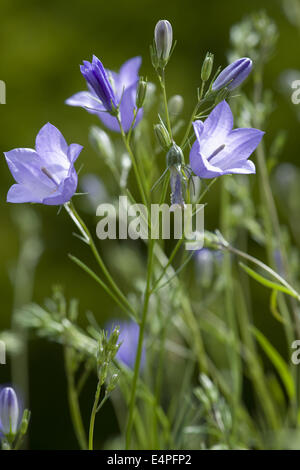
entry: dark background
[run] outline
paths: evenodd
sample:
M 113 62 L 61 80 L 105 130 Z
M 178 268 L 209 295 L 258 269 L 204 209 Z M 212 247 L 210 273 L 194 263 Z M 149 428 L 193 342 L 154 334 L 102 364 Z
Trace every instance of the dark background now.
M 85 146 L 79 161 L 85 163 L 82 172 L 99 172 L 100 163 L 88 140 L 88 129 L 91 124 L 98 124 L 97 119 L 80 109 L 66 106 L 64 100 L 76 92 L 84 89 L 84 81 L 79 71 L 79 65 L 83 59 L 90 59 L 94 52 L 108 68 L 117 69 L 125 60 L 136 55 L 143 55 L 142 74 L 155 81 L 149 55 L 149 47 L 156 21 L 165 17 L 171 21 L 178 44 L 167 72 L 168 95 L 181 93 L 185 99 L 184 117 L 188 118 L 195 101 L 195 90 L 199 83 L 201 64 L 207 50 L 214 52 L 216 62 L 223 65 L 227 63 L 226 56 L 229 46 L 229 28 L 252 11 L 263 9 L 276 21 L 280 33 L 277 50 L 267 67 L 265 79 L 266 86 L 272 88 L 275 96 L 275 110 L 269 125 L 274 137 L 280 129 L 288 129 L 288 138 L 281 161 L 291 161 L 298 165 L 299 153 L 299 123 L 292 105 L 278 90 L 278 77 L 283 70 L 299 67 L 299 31 L 288 22 L 282 11 L 281 2 L 273 0 L 181 1 L 129 1 L 117 0 L 106 2 L 99 0 L 62 1 L 0 0 L 0 79 L 7 83 L 7 104 L 1 106 L 0 153 L 16 147 L 32 147 L 38 131 L 48 120 L 60 129 L 69 143 L 76 142 Z M 87 259 L 80 242 L 72 236 L 73 227 L 63 211 L 58 217 L 56 207 L 34 206 L 34 210 L 42 218 L 42 233 L 45 249 L 37 270 L 33 299 L 39 303 L 51 293 L 51 285 L 59 283 L 64 286 L 66 297 L 79 297 L 83 318 L 85 310 L 92 310 L 101 324 L 112 314 L 112 304 L 85 275 L 67 259 L 67 253 L 71 252 Z M 30 343 L 30 404 L 33 414 L 30 437 L 30 448 L 77 448 L 69 419 L 61 347 L 36 339 Z M 11 206 L 5 202 L 8 189 L 13 181 L 3 156 L 0 160 L 0 330 L 9 328 L 13 301 L 13 287 L 9 277 L 9 269 L 17 259 L 20 243 L 16 227 L 11 217 Z M 97 421 L 97 434 L 106 436 L 116 431 L 116 424 L 108 404 Z M 206 211 L 206 227 L 215 228 L 218 222 L 218 187 L 209 198 L 210 209 Z M 85 416 L 89 414 L 95 384 L 91 380 L 82 401 Z M 0 368 L 0 383 L 10 381 L 9 362 Z M 95 227 L 95 220 L 90 218 L 91 228 Z M 109 253 L 106 249 L 105 256 L 109 263 Z M 261 308 L 257 298 L 257 310 Z

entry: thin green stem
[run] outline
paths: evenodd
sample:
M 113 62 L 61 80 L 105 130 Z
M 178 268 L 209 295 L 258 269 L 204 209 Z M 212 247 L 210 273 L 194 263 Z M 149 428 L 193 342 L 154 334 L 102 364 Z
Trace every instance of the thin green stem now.
M 143 204 L 147 207 L 147 199 L 145 193 L 144 188 L 140 174 L 135 157 L 131 148 L 128 138 L 127 138 L 125 133 L 119 116 L 117 116 L 118 121 L 122 138 L 127 151 L 131 160 L 135 175 L 138 186 L 142 199 Z
M 89 434 L 89 450 L 93 450 L 93 444 L 94 428 L 96 415 L 97 413 L 101 390 L 101 385 L 100 381 L 98 381 L 94 402 L 92 410 L 90 419 Z
M 153 259 L 154 244 L 154 240 L 150 239 L 148 247 L 148 256 L 147 277 L 142 316 L 140 326 L 138 343 L 137 352 L 134 369 L 132 384 L 132 389 L 129 407 L 129 412 L 126 433 L 126 449 L 129 449 L 131 441 L 132 429 L 133 425 L 134 411 L 136 399 L 136 392 L 138 379 L 140 368 L 143 347 L 143 343 L 147 316 L 149 302 L 151 294 L 150 286 L 152 273 Z
M 165 114 L 167 126 L 171 138 L 172 140 L 172 131 L 171 124 L 168 107 L 167 97 L 165 81 L 165 73 L 163 69 L 160 75 L 159 73 L 159 80 L 162 91 L 164 104 L 165 110 Z
M 205 83 L 203 82 L 202 81 L 200 93 L 198 97 L 198 101 L 193 111 L 190 119 L 184 136 L 180 145 L 181 149 L 182 148 L 187 140 L 188 140 L 189 136 L 192 126 L 194 120 L 202 103 L 202 98 L 204 90 L 204 87 Z
M 68 385 L 68 398 L 71 417 L 75 433 L 81 450 L 87 450 L 87 443 L 86 436 L 82 420 L 79 402 L 78 395 L 76 388 L 73 370 L 72 363 L 72 356 L 71 358 L 72 351 L 68 346 L 64 346 L 64 351 L 65 367 Z

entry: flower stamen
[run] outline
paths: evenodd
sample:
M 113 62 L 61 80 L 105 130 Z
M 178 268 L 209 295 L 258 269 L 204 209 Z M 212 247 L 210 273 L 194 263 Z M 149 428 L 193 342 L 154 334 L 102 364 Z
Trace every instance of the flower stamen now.
M 225 148 L 225 144 L 223 144 L 217 148 L 207 159 L 207 161 L 209 161 Z

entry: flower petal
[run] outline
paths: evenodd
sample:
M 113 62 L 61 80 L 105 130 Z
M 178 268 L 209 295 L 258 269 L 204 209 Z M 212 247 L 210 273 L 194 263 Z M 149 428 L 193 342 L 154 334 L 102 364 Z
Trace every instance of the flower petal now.
M 211 159 L 211 165 L 217 165 L 221 167 L 225 170 L 236 166 L 236 162 L 245 161 L 253 152 L 259 144 L 264 134 L 264 132 L 254 128 L 239 128 L 241 129 L 236 129 L 229 134 L 225 142 L 225 146 L 224 150 Z
M 68 146 L 63 136 L 59 130 L 55 126 L 48 122 L 41 129 L 37 135 L 36 140 L 36 150 L 38 154 L 43 155 L 44 152 L 53 152 L 59 154 L 61 153 L 65 155 L 67 154 Z
M 120 69 L 119 74 L 120 85 L 125 89 L 129 87 L 137 82 L 139 78 L 138 74 L 142 61 L 141 57 L 137 56 L 137 57 L 132 58 L 127 61 L 122 65 Z
M 199 141 L 201 148 L 201 152 L 207 158 L 219 147 L 224 144 L 227 136 L 231 132 L 233 125 L 233 118 L 231 110 L 229 106 L 225 100 L 216 106 L 205 121 L 203 130 Z
M 68 177 L 64 179 L 57 189 L 57 190 L 47 197 L 43 199 L 42 203 L 46 205 L 61 205 L 67 202 L 71 199 L 75 192 L 77 187 L 78 181 L 78 177 L 76 171 L 73 166 L 70 170 Z
M 213 178 L 219 176 L 223 174 L 221 169 L 210 164 L 205 157 L 201 154 L 200 150 L 200 146 L 197 140 L 193 145 L 190 152 L 190 165 L 194 173 L 201 178 Z
M 83 146 L 78 144 L 72 143 L 68 148 L 68 153 L 67 151 L 68 158 L 71 163 L 74 163 L 78 157 L 83 148 Z
M 34 188 L 30 188 L 22 184 L 16 184 L 12 185 L 8 192 L 7 197 L 7 202 L 12 203 L 26 203 L 30 202 L 41 203 L 44 196 L 46 195 L 41 196 L 38 191 Z
M 81 92 L 79 92 L 75 94 L 66 100 L 65 102 L 67 105 L 74 106 L 82 107 L 92 114 L 96 114 L 101 111 L 105 111 L 105 107 L 98 101 L 94 98 L 92 93 L 85 91 Z

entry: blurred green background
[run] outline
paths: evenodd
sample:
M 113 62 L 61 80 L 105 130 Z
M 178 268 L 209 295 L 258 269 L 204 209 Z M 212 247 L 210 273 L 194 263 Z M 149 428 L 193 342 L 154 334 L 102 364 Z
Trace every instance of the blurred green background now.
M 33 147 L 37 131 L 48 121 L 59 128 L 69 142 L 81 143 L 84 147 L 79 162 L 85 164 L 81 173 L 96 172 L 103 168 L 88 140 L 88 130 L 91 124 L 98 124 L 97 119 L 80 109 L 66 106 L 63 100 L 86 87 L 78 66 L 83 59 L 90 59 L 94 52 L 110 69 L 117 69 L 125 60 L 136 55 L 144 56 L 141 73 L 150 80 L 155 80 L 149 56 L 149 47 L 156 21 L 163 18 L 170 19 L 178 43 L 167 73 L 168 94 L 181 93 L 185 99 L 184 117 L 188 118 L 194 104 L 199 80 L 201 64 L 207 50 L 214 52 L 216 64 L 225 65 L 229 42 L 229 28 L 248 14 L 263 8 L 277 24 L 280 36 L 277 49 L 267 68 L 265 78 L 266 86 L 272 88 L 275 98 L 275 110 L 269 125 L 273 138 L 280 129 L 288 130 L 288 139 L 281 160 L 299 163 L 299 126 L 294 107 L 278 88 L 278 77 L 283 70 L 300 68 L 298 49 L 299 31 L 290 24 L 283 13 L 281 2 L 274 0 L 243 0 L 180 2 L 155 0 L 106 2 L 99 0 L 49 1 L 25 0 L 1 0 L 0 17 L 0 79 L 7 83 L 7 105 L 1 105 L 1 128 L 0 147 L 1 153 L 16 147 Z M 34 206 L 34 211 L 41 216 L 44 251 L 37 269 L 33 300 L 40 302 L 49 295 L 53 284 L 62 284 L 68 297 L 79 297 L 83 319 L 85 310 L 92 310 L 101 324 L 115 312 L 110 300 L 67 258 L 67 253 L 80 254 L 84 248 L 72 235 L 73 227 L 63 211 L 58 216 L 56 207 Z M 67 405 L 65 382 L 61 347 L 35 339 L 30 344 L 30 405 L 33 414 L 30 436 L 30 447 L 34 449 L 76 448 L 76 441 L 71 427 Z M 0 258 L 1 262 L 0 279 L 1 308 L 0 313 L 0 330 L 9 328 L 13 302 L 13 286 L 9 275 L 18 257 L 20 242 L 17 229 L 12 217 L 12 206 L 6 204 L 6 193 L 13 181 L 3 157 L 0 161 Z M 116 432 L 116 422 L 108 404 L 97 423 L 97 434 L 101 437 Z M 218 221 L 218 189 L 216 184 L 215 193 L 209 196 L 206 217 L 206 228 L 216 228 Z M 95 384 L 91 379 L 82 400 L 84 414 L 88 416 Z M 8 364 L 0 367 L 0 384 L 10 381 L 10 360 Z M 263 314 L 264 303 L 258 295 L 256 309 Z M 104 254 L 108 262 L 112 248 L 110 243 Z M 89 222 L 93 231 L 96 221 L 91 217 Z M 272 328 L 273 322 L 268 314 L 267 320 Z M 89 260 L 87 252 L 80 256 Z

